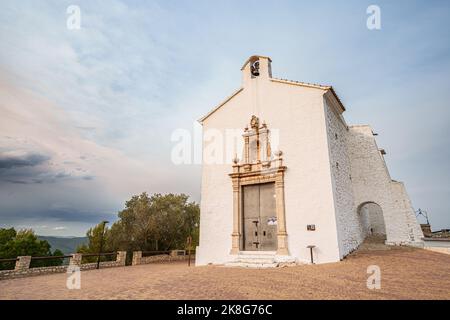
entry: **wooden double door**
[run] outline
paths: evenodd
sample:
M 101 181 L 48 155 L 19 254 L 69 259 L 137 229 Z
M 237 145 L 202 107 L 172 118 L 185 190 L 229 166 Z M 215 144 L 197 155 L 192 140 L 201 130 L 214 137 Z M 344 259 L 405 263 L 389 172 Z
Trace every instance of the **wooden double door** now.
M 242 201 L 243 215 L 243 251 L 277 251 L 277 221 L 276 208 L 275 187 L 275 183 L 265 183 L 263 184 L 247 185 L 243 187 L 242 193 L 243 193 Z

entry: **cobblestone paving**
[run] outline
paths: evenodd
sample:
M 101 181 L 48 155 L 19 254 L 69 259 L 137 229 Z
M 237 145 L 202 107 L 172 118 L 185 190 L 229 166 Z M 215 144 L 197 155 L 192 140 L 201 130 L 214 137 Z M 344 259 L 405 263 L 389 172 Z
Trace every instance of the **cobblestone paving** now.
M 260 269 L 228 268 L 221 266 L 188 267 L 185 262 L 164 263 L 86 271 L 82 272 L 80 290 L 70 290 L 66 288 L 66 274 L 56 274 L 0 281 L 0 299 L 450 299 L 450 256 L 420 249 L 404 248 L 393 248 L 389 250 L 361 250 L 351 255 L 341 262 L 321 265 L 306 265 L 274 269 Z M 381 269 L 381 290 L 369 290 L 366 285 L 368 265 L 378 265 Z

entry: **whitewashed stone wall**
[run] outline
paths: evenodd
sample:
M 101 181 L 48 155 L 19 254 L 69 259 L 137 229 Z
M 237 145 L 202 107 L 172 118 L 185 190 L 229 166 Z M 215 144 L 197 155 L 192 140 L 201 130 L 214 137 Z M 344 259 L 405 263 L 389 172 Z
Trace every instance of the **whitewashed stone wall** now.
M 347 148 L 347 135 L 348 137 L 347 126 L 343 119 L 333 107 L 331 102 L 327 102 L 327 99 L 324 99 L 325 110 L 326 114 L 327 131 L 330 159 L 330 164 L 332 176 L 333 191 L 336 219 L 340 256 L 342 258 L 357 247 L 362 241 L 359 218 L 357 213 L 354 209 L 354 201 L 351 177 L 351 165 Z
M 420 246 L 424 245 L 422 239 L 424 236 L 416 217 L 404 184 L 401 182 L 395 181 L 391 181 L 392 198 L 394 202 L 394 207 L 398 215 L 399 215 L 404 219 L 398 219 L 400 224 L 394 226 L 398 233 L 401 234 L 404 239 L 394 241 L 390 240 L 395 244 L 404 244 L 406 239 L 406 244 L 416 245 Z
M 377 203 L 381 208 L 386 229 L 387 243 L 394 244 L 404 244 L 421 245 L 421 231 L 408 198 L 403 184 L 392 180 L 383 157 L 377 146 L 372 130 L 369 126 L 365 125 L 349 126 L 348 145 L 351 165 L 353 193 L 356 213 L 365 203 Z M 360 225 L 362 234 L 364 236 L 362 225 Z

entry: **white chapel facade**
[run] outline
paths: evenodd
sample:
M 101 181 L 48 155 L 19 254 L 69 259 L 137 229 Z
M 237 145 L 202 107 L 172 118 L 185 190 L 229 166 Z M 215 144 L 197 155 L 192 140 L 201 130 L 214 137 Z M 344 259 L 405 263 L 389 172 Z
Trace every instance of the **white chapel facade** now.
M 233 263 L 243 256 L 260 255 L 282 262 L 310 263 L 312 253 L 314 263 L 325 263 L 338 261 L 357 248 L 369 234 L 384 235 L 387 244 L 421 245 L 423 235 L 403 183 L 391 179 L 384 158 L 385 151 L 378 148 L 373 131 L 369 125 L 348 125 L 342 117 L 345 109 L 332 87 L 273 78 L 271 70 L 271 59 L 263 56 L 251 56 L 242 67 L 242 87 L 200 120 L 204 134 L 210 130 L 226 135 L 227 130 L 237 128 L 241 130 L 240 145 L 243 150 L 237 150 L 235 159 L 229 163 L 210 163 L 203 161 L 202 174 L 200 226 L 200 241 L 196 254 L 196 265 Z M 203 140 L 203 157 L 208 151 L 208 141 Z

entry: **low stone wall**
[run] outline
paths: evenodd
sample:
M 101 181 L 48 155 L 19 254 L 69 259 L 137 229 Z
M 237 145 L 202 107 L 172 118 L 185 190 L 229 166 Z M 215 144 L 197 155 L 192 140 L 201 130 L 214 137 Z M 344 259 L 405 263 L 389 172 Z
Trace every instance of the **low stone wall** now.
M 47 274 L 56 273 L 66 273 L 69 266 L 78 266 L 81 271 L 94 269 L 97 267 L 97 263 L 89 263 L 81 264 L 82 254 L 73 254 L 69 261 L 69 265 L 57 266 L 40 267 L 30 268 L 31 258 L 30 256 L 19 256 L 14 270 L 0 270 L 0 280 Z M 118 251 L 115 261 L 110 261 L 100 262 L 100 267 L 103 268 L 125 266 L 126 256 L 126 251 Z
M 67 271 L 67 266 L 51 266 L 47 267 L 39 267 L 20 270 L 0 270 L 0 280 L 5 279 L 17 278 L 22 277 L 37 275 L 49 274 L 52 273 L 63 273 Z
M 100 262 L 100 266 L 101 268 L 105 268 L 116 267 L 125 266 L 125 264 L 123 264 L 117 261 L 103 261 L 105 262 Z M 80 268 L 83 272 L 83 270 L 87 270 L 96 269 L 97 265 L 97 263 L 95 262 L 93 263 L 86 263 L 81 265 Z
M 424 249 L 440 253 L 449 254 L 450 256 L 450 248 L 433 247 L 425 247 Z
M 137 265 L 154 263 L 163 262 L 178 261 L 187 260 L 189 256 L 188 256 L 185 251 L 184 254 L 180 254 L 180 250 L 174 250 L 169 254 L 163 254 L 148 256 L 142 256 L 142 251 L 137 251 L 133 252 L 132 266 L 133 265 Z M 194 254 L 192 254 L 190 259 L 194 260 Z
M 424 244 L 424 249 L 432 251 L 446 254 L 450 254 L 450 239 L 446 238 L 423 238 Z
M 77 253 L 71 255 L 69 265 L 56 266 L 40 267 L 30 268 L 31 261 L 32 257 L 28 256 L 24 256 L 18 257 L 14 270 L 0 270 L 0 280 L 47 274 L 58 273 L 65 273 L 70 266 L 74 266 L 79 267 L 81 271 L 96 269 L 98 263 L 82 263 L 83 254 Z M 137 251 L 133 252 L 132 265 L 136 265 L 145 264 L 187 260 L 189 257 L 184 250 L 174 250 L 167 254 L 161 254 L 150 256 L 142 256 L 142 251 Z M 126 264 L 126 251 L 118 251 L 115 261 L 108 261 L 100 262 L 100 268 L 107 268 L 125 266 Z M 191 253 L 191 258 L 193 262 L 195 254 Z

